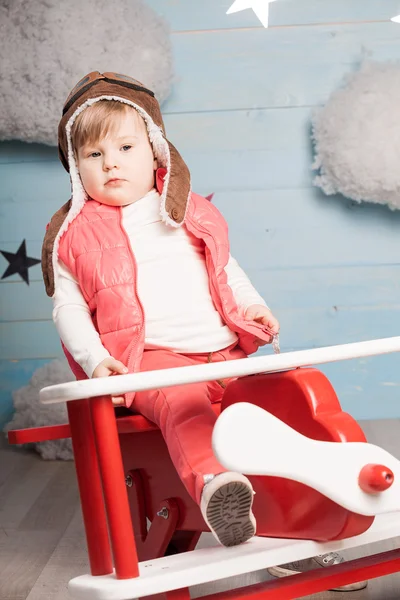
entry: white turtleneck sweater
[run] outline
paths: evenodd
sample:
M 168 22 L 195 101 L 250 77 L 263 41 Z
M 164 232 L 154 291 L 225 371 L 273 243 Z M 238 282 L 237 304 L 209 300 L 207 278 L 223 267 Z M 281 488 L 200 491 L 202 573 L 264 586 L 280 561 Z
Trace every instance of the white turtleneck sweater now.
M 145 349 L 161 348 L 184 354 L 211 352 L 225 348 L 237 341 L 237 336 L 224 323 L 214 305 L 211 297 L 205 259 L 204 243 L 188 232 L 185 226 L 178 228 L 167 227 L 160 219 L 160 196 L 156 190 L 152 190 L 144 198 L 122 208 L 122 223 L 128 235 L 137 264 L 137 291 L 145 313 Z M 110 355 L 101 342 L 100 337 L 93 325 L 89 308 L 83 296 L 77 281 L 63 263 L 59 261 L 57 282 L 53 303 L 53 319 L 62 341 L 75 360 L 90 378 L 97 365 Z M 226 271 L 235 300 L 244 310 L 254 304 L 266 305 L 236 261 L 230 256 Z

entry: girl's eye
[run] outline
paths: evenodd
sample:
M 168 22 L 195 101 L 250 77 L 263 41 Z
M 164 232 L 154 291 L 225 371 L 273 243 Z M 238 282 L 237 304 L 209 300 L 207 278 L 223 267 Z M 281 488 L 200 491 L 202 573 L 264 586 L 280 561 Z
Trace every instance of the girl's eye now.
M 99 157 L 100 156 L 100 152 L 91 152 L 89 156 L 93 158 Z
M 122 148 L 125 152 L 132 148 L 132 146 L 130 145 L 124 145 Z

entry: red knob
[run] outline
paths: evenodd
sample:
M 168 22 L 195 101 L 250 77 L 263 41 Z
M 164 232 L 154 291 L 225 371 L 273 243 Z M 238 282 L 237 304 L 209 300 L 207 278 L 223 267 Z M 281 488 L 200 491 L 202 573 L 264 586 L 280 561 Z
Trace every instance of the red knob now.
M 376 494 L 384 491 L 390 488 L 394 481 L 394 475 L 391 469 L 388 468 L 383 465 L 373 464 L 366 464 L 361 470 L 359 476 L 359 487 L 365 492 L 371 494 Z

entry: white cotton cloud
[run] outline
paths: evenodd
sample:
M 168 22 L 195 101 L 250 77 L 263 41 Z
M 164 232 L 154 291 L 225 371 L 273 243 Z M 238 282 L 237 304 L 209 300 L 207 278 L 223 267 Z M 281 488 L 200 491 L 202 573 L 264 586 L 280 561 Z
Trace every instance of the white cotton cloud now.
M 57 145 L 57 128 L 64 102 L 70 90 L 89 71 L 116 72 L 132 76 L 154 91 L 158 100 L 162 102 L 168 94 L 172 79 L 172 52 L 168 27 L 164 20 L 141 0 L 69 0 L 63 3 L 56 0 L 1 0 L 0 10 L 0 140 L 16 139 L 53 145 Z
M 40 390 L 45 387 L 75 380 L 66 359 L 57 359 L 46 364 L 35 371 L 27 385 L 18 389 L 12 393 L 15 411 L 12 420 L 5 427 L 4 431 L 68 423 L 66 402 L 46 405 L 40 403 L 39 394 Z M 32 445 L 43 459 L 52 460 L 73 460 L 72 446 L 70 438 L 40 442 Z
M 392 63 L 365 63 L 357 73 L 349 77 L 342 88 L 334 92 L 324 107 L 316 111 L 313 120 L 313 137 L 315 144 L 315 160 L 312 168 L 319 172 L 314 181 L 327 195 L 339 193 L 358 202 L 364 201 L 387 205 L 392 209 L 400 209 L 400 65 Z

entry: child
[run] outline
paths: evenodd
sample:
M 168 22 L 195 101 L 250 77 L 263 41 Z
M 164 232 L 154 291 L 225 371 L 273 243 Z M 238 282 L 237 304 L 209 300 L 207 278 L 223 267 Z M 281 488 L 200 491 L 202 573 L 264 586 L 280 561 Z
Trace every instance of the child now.
M 94 72 L 82 79 L 67 98 L 59 128 L 59 151 L 61 160 L 71 177 L 72 197 L 53 217 L 46 233 L 43 250 L 43 270 L 47 291 L 54 303 L 53 317 L 71 368 L 77 378 L 97 377 L 243 358 L 271 339 L 279 329 L 278 322 L 230 254 L 226 223 L 216 208 L 207 200 L 191 192 L 189 171 L 178 152 L 166 138 L 159 106 L 152 92 L 131 78 L 113 73 Z M 242 543 L 254 535 L 256 526 L 252 512 L 253 490 L 249 480 L 241 474 L 228 472 L 218 463 L 212 452 L 211 435 L 216 418 L 210 403 L 220 401 L 227 381 L 216 381 L 129 394 L 122 398 L 114 398 L 114 404 L 124 404 L 153 421 L 160 427 L 176 469 L 188 491 L 200 506 L 205 520 L 220 543 L 229 546 Z
M 71 176 L 72 198 L 53 217 L 47 231 L 43 248 L 43 271 L 47 292 L 54 301 L 53 317 L 71 367 L 77 378 L 97 377 L 243 358 L 271 340 L 279 329 L 279 323 L 230 254 L 226 223 L 216 208 L 207 200 L 191 192 L 189 171 L 178 152 L 166 138 L 159 106 L 152 92 L 135 80 L 118 74 L 93 72 L 79 82 L 67 98 L 59 128 L 59 157 Z M 257 526 L 252 512 L 253 491 L 249 480 L 241 474 L 226 471 L 215 459 L 211 445 L 211 435 L 216 418 L 210 403 L 220 401 L 227 381 L 218 381 L 133 393 L 113 400 L 116 405 L 123 404 L 142 414 L 160 427 L 175 466 L 187 490 L 200 506 L 204 519 L 219 542 L 227 546 L 240 544 L 254 535 Z

